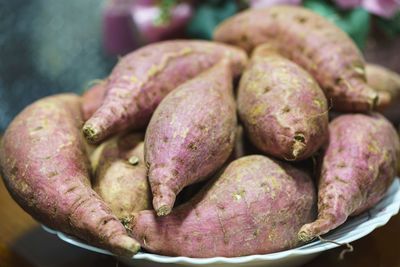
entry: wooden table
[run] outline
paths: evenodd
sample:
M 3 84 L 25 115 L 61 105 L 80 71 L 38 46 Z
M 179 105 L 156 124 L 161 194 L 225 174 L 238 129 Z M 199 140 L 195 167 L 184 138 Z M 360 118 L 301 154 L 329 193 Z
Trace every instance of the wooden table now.
M 26 213 L 14 202 L 8 193 L 1 179 L 0 180 L 0 267 L 17 266 L 72 266 L 76 267 L 85 266 L 113 267 L 117 266 L 117 262 L 113 257 L 95 253 L 82 249 L 66 243 L 56 236 L 46 232 Z M 400 215 L 397 215 L 391 219 L 387 225 L 376 230 L 369 235 L 359 240 L 352 243 L 355 249 L 354 253 L 348 253 L 343 261 L 339 261 L 338 258 L 342 248 L 333 249 L 322 254 L 305 266 L 322 266 L 326 267 L 335 266 L 400 266 L 400 219 Z M 120 262 L 118 266 L 124 266 Z

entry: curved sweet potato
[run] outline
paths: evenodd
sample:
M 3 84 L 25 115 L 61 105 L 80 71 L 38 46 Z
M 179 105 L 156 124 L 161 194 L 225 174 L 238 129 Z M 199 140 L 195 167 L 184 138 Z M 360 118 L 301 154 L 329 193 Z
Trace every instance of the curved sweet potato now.
M 305 173 L 285 163 L 273 160 L 261 155 L 254 155 L 241 158 L 232 162 L 219 176 L 212 180 L 190 201 L 176 208 L 167 216 L 157 217 L 154 211 L 142 211 L 134 215 L 133 219 L 129 226 L 132 230 L 131 234 L 141 242 L 144 248 L 154 253 L 171 256 L 206 257 L 224 256 L 231 257 L 270 253 L 295 247 L 302 243 L 297 240 L 297 232 L 303 223 L 311 221 L 315 218 L 316 208 L 316 193 L 310 177 Z
M 383 116 L 377 113 L 373 113 L 369 115 L 357 114 L 341 115 L 330 123 L 330 138 L 323 154 L 322 169 L 318 187 L 318 219 L 311 223 L 304 225 L 299 232 L 299 239 L 306 241 L 330 231 L 345 222 L 348 216 L 356 215 L 375 205 L 381 200 L 392 183 L 397 171 L 397 166 L 400 150 L 398 137 L 395 129 Z
M 13 121 L 5 132 L 0 153 L 0 161 L 2 176 L 11 195 L 22 208 L 38 221 L 53 229 L 65 232 L 76 236 L 94 245 L 108 249 L 118 255 L 131 256 L 137 252 L 140 247 L 139 243 L 128 236 L 124 227 L 110 209 L 91 188 L 89 179 L 88 160 L 85 149 L 84 138 L 80 131 L 82 124 L 80 96 L 66 94 L 48 97 L 40 100 L 25 108 Z
M 157 108 L 151 119 L 145 135 L 145 160 L 149 167 L 148 177 L 153 195 L 153 206 L 159 215 L 165 215 L 170 212 L 174 204 L 176 196 L 185 186 L 205 179 L 220 167 L 227 159 L 231 153 L 234 145 L 236 127 L 237 123 L 235 102 L 233 95 L 231 69 L 227 60 L 223 60 L 197 77 L 185 83 L 166 96 Z
M 364 59 L 354 42 L 338 27 L 325 18 L 305 8 L 292 6 L 275 6 L 270 8 L 252 9 L 240 13 L 228 19 L 218 26 L 214 33 L 214 40 L 236 45 L 250 51 L 259 44 L 267 43 L 275 47 L 281 54 L 297 63 L 311 74 L 325 91 L 328 99 L 333 101 L 333 109 L 340 111 L 367 111 L 373 109 L 377 105 L 384 105 L 388 100 L 386 94 L 380 95 L 367 85 L 365 81 Z
M 319 149 L 328 136 L 328 106 L 326 98 L 322 90 L 310 75 L 299 66 L 287 59 L 269 50 L 268 46 L 261 45 L 255 49 L 249 65 L 242 75 L 238 91 L 238 111 L 249 138 L 256 147 L 266 153 L 282 159 L 298 161 L 309 157 Z
M 154 110 L 160 102 L 169 92 L 212 66 L 224 57 L 230 59 L 234 74 L 239 75 L 247 62 L 247 55 L 242 49 L 227 45 L 214 42 L 202 41 L 166 41 L 149 45 L 135 51 L 122 58 L 115 67 L 110 76 L 106 95 L 102 105 L 84 125 L 83 131 L 87 139 L 92 142 L 97 142 L 123 129 L 143 129 L 148 123 Z

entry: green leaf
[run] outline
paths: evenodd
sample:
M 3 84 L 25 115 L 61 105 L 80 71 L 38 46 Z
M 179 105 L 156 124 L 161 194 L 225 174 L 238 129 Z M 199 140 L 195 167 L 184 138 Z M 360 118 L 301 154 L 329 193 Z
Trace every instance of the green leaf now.
M 199 2 L 196 6 L 195 12 L 192 18 L 188 24 L 186 30 L 187 36 L 193 38 L 197 38 L 209 40 L 212 38 L 212 34 L 216 26 L 224 20 L 229 17 L 235 14 L 238 10 L 235 1 L 229 0 L 214 0 L 212 1 L 205 1 Z
M 377 17 L 377 23 L 378 25 L 384 32 L 393 37 L 396 36 L 400 36 L 400 11 L 393 16 L 393 17 L 389 19 L 385 19 L 380 17 Z
M 361 50 L 364 50 L 366 40 L 369 32 L 370 26 L 370 15 L 367 11 L 362 8 L 357 8 L 344 10 L 339 8 L 335 6 L 331 3 L 325 1 L 309 0 L 303 1 L 303 5 L 308 8 L 325 17 L 333 22 L 348 34 L 354 41 Z

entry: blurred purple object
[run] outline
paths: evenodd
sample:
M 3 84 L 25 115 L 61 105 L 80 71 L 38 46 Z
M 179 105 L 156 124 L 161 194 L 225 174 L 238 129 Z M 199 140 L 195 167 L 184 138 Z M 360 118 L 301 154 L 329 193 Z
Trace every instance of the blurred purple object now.
M 193 7 L 188 3 L 181 3 L 173 7 L 170 12 L 170 19 L 161 24 L 159 19 L 161 14 L 161 10 L 156 1 L 150 0 L 108 0 L 105 5 L 102 16 L 103 41 L 106 52 L 111 55 L 122 55 L 139 47 L 146 44 L 167 39 L 183 37 L 184 28 L 191 17 L 193 13 Z
M 400 8 L 400 0 L 335 0 L 335 2 L 339 7 L 344 8 L 353 8 L 359 6 L 361 6 L 370 13 L 386 18 L 389 18 L 393 16 Z
M 360 0 L 335 0 L 336 5 L 337 5 L 342 8 L 347 9 L 347 8 L 351 8 L 355 7 L 360 6 L 362 1 Z
M 362 4 L 365 9 L 371 13 L 385 18 L 389 18 L 393 16 L 400 8 L 400 0 L 362 0 Z
M 142 36 L 143 40 L 147 43 L 160 41 L 166 39 L 183 37 L 183 31 L 187 22 L 191 17 L 193 13 L 193 9 L 191 5 L 187 3 L 181 3 L 177 5 L 171 9 L 170 17 L 170 21 L 168 21 L 164 24 L 157 24 L 157 18 L 159 18 L 161 11 L 159 7 L 155 5 L 151 5 L 142 2 L 150 2 L 148 1 L 137 1 L 137 4 L 133 6 L 132 13 L 133 19 Z
M 109 55 L 121 55 L 133 50 L 142 44 L 141 43 L 140 36 L 132 20 L 131 9 L 133 1 L 129 0 L 114 0 L 110 1 L 106 1 L 102 15 L 102 31 L 104 48 Z
M 300 0 L 248 0 L 248 5 L 249 3 L 250 8 L 259 8 L 268 7 L 276 5 L 300 5 L 302 1 Z

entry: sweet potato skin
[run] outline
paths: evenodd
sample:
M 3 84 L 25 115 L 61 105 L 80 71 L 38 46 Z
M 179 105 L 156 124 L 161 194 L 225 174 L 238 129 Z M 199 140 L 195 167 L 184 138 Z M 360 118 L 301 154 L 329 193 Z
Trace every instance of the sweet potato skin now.
M 40 100 L 25 108 L 13 121 L 5 132 L 0 153 L 0 161 L 2 176 L 6 186 L 16 202 L 33 217 L 50 228 L 71 234 L 97 246 L 108 249 L 118 255 L 131 256 L 138 251 L 140 245 L 126 234 L 126 231 L 116 216 L 112 215 L 111 210 L 90 187 L 88 161 L 85 149 L 84 139 L 80 131 L 82 124 L 80 96 L 66 94 L 48 97 Z
M 242 157 L 256 154 L 260 154 L 260 151 L 254 147 L 251 143 L 246 137 L 244 133 L 243 125 L 238 124 L 236 128 L 234 147 L 232 152 L 227 160 L 223 165 L 217 172 L 224 169 L 233 161 Z M 176 207 L 190 200 L 196 194 L 206 185 L 208 181 L 206 179 L 205 181 L 199 182 L 188 186 L 183 189 L 177 196 L 174 207 Z
M 220 256 L 231 257 L 270 253 L 295 247 L 300 244 L 297 238 L 297 231 L 303 223 L 315 219 L 316 201 L 316 193 L 310 177 L 305 173 L 285 163 L 273 160 L 261 155 L 245 156 L 234 161 L 224 170 L 222 174 L 209 182 L 204 189 L 188 202 L 176 208 L 167 216 L 157 217 L 154 211 L 142 211 L 134 215 L 131 225 L 131 234 L 141 242 L 146 249 L 154 253 L 172 256 L 184 256 L 200 258 Z
M 298 65 L 275 53 L 266 53 L 266 47 L 258 46 L 254 52 L 250 63 L 244 72 L 240 81 L 237 98 L 239 115 L 249 138 L 256 147 L 265 153 L 285 160 L 298 161 L 309 157 L 320 148 L 328 136 L 328 105 L 324 93 L 312 77 Z
M 97 142 L 112 134 L 125 129 L 142 129 L 147 126 L 153 112 L 162 99 L 171 91 L 186 81 L 194 77 L 212 66 L 222 58 L 229 58 L 235 75 L 240 74 L 247 62 L 246 52 L 239 48 L 214 42 L 202 41 L 179 41 L 167 41 L 149 45 L 133 52 L 122 58 L 113 70 L 110 76 L 106 95 L 102 105 L 90 119 L 85 123 L 83 130 L 87 139 L 92 142 Z
M 389 121 L 376 112 L 369 114 L 351 114 L 339 116 L 330 123 L 330 139 L 323 152 L 322 169 L 318 187 L 318 219 L 312 223 L 304 225 L 299 232 L 299 239 L 306 241 L 328 232 L 345 222 L 348 216 L 356 215 L 374 206 L 381 200 L 392 183 L 397 171 L 397 164 L 399 156 L 399 142 L 396 131 Z
M 90 118 L 101 105 L 105 95 L 107 86 L 107 79 L 105 79 L 93 85 L 90 89 L 83 93 L 82 98 L 82 112 L 83 120 L 86 121 Z
M 326 93 L 328 100 L 332 99 L 334 110 L 343 111 L 367 111 L 388 100 L 383 96 L 379 100 L 379 94 L 369 87 L 365 82 L 364 58 L 354 43 L 343 31 L 328 20 L 306 8 L 291 6 L 275 6 L 270 8 L 252 9 L 240 13 L 228 19 L 218 26 L 214 33 L 214 40 L 236 45 L 250 51 L 259 44 L 267 43 L 275 47 L 281 54 L 297 63 L 312 75 Z
M 144 134 L 138 133 L 129 134 L 115 137 L 105 142 L 98 148 L 102 152 L 93 154 L 99 154 L 99 159 L 98 163 L 95 167 L 92 183 L 93 188 L 99 195 L 111 208 L 114 214 L 122 221 L 127 220 L 135 212 L 152 208 L 151 202 L 152 197 L 147 178 L 147 169 L 144 159 Z
M 160 104 L 152 117 L 145 134 L 145 159 L 149 169 L 148 176 L 153 195 L 153 206 L 159 215 L 165 215 L 169 213 L 173 206 L 176 196 L 185 186 L 205 179 L 220 167 L 227 159 L 231 153 L 234 145 L 236 127 L 237 123 L 235 101 L 233 95 L 231 70 L 228 61 L 223 60 L 208 70 L 182 85 L 169 94 Z

